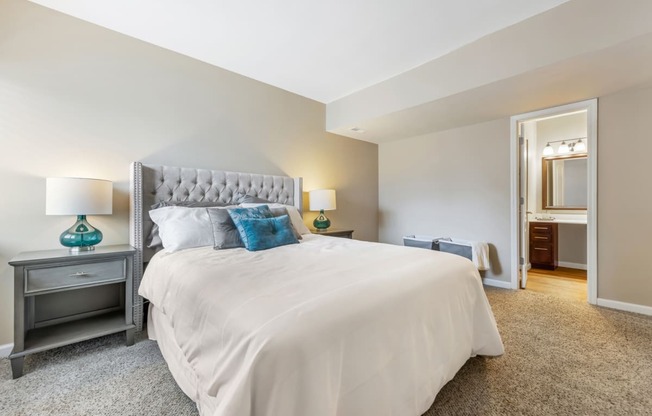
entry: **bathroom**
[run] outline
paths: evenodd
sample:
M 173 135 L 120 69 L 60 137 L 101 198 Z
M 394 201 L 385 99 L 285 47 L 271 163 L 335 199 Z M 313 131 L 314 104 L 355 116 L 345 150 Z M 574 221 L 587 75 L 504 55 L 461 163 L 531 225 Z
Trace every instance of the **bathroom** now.
M 527 289 L 585 301 L 587 296 L 587 202 L 589 194 L 588 187 L 588 168 L 587 111 L 583 110 L 529 121 L 523 124 L 527 159 L 527 193 L 526 200 L 528 225 L 527 239 L 528 246 L 526 262 L 528 266 Z

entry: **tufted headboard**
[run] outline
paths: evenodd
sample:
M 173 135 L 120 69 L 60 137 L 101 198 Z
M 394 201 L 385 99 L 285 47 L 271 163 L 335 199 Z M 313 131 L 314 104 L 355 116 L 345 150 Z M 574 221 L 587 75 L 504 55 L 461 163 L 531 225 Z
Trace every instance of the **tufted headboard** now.
M 145 165 L 140 162 L 135 162 L 131 164 L 130 183 L 130 243 L 136 250 L 134 265 L 134 320 L 138 331 L 142 329 L 143 316 L 142 299 L 136 293 L 142 277 L 144 266 L 156 252 L 147 247 L 145 242 L 151 231 L 153 223 L 149 216 L 150 207 L 159 201 L 216 201 L 236 204 L 238 199 L 245 195 L 250 195 L 270 201 L 295 206 L 302 213 L 302 179 L 280 176 L 164 166 L 160 165 Z

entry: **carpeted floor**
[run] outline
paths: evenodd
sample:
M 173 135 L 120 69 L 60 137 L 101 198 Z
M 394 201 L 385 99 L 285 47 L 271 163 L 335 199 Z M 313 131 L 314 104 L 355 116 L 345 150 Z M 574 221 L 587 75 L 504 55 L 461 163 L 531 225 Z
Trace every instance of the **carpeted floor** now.
M 595 307 L 542 294 L 525 291 L 515 292 L 488 288 L 487 293 L 493 308 L 506 348 L 506 354 L 498 358 L 472 358 L 442 390 L 427 415 L 652 415 L 652 318 Z M 0 360 L 0 415 L 197 415 L 194 404 L 179 390 L 168 371 L 155 343 L 142 338 L 131 348 L 123 347 L 123 336 L 111 336 L 31 356 L 25 360 L 25 376 L 11 381 L 9 360 Z

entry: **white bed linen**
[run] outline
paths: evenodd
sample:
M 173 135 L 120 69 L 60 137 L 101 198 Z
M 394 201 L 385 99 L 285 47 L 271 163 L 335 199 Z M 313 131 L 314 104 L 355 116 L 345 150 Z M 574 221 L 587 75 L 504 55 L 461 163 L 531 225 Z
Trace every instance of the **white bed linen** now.
M 173 253 L 159 252 L 149 264 L 139 290 L 157 308 L 155 327 L 162 349 L 172 373 L 187 394 L 196 401 L 201 415 L 303 416 L 420 415 L 430 407 L 436 394 L 472 355 L 502 355 L 503 346 L 476 268 L 468 259 L 447 253 L 306 234 L 302 243 L 256 252 L 241 249 L 219 250 L 203 247 Z

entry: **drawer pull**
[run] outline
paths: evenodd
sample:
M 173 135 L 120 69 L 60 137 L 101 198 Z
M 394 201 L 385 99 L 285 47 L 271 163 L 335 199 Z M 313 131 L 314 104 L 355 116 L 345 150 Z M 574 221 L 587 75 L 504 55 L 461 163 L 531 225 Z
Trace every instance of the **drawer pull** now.
M 549 237 L 544 237 L 534 236 L 534 239 L 540 239 L 547 240 L 548 238 Z
M 547 230 L 550 228 L 546 227 L 539 227 L 535 226 L 534 229 L 541 230 Z
M 68 275 L 71 277 L 86 277 L 91 276 L 91 274 L 86 272 L 81 271 Z
M 548 251 L 548 249 L 546 248 L 540 248 L 536 247 L 533 249 L 543 251 Z

